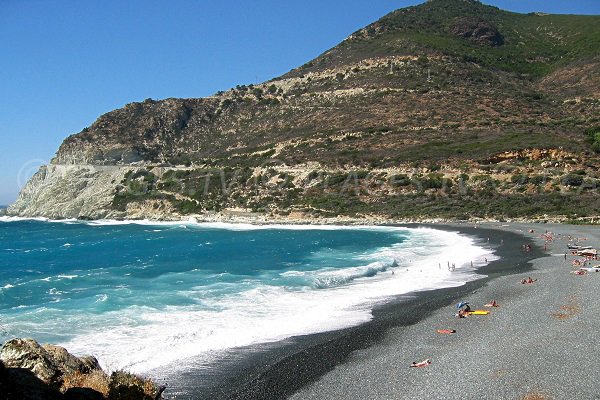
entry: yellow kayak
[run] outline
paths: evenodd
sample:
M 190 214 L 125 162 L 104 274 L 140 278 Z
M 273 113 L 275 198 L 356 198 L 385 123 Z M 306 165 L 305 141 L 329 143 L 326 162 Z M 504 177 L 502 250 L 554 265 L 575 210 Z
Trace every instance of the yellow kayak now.
M 487 315 L 491 312 L 487 310 L 476 310 L 468 312 L 468 315 Z

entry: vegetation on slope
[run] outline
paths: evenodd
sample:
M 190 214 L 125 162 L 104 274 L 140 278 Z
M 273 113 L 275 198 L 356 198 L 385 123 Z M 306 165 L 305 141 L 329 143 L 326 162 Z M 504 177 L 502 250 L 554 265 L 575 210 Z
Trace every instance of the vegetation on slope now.
M 130 165 L 164 170 L 162 175 L 129 177 L 116 190 L 113 209 L 127 214 L 133 205 L 152 200 L 155 206 L 177 210 L 183 214 L 236 207 L 257 211 L 306 209 L 308 213 L 377 213 L 396 216 L 429 215 L 445 216 L 502 214 L 526 216 L 544 212 L 556 215 L 593 214 L 598 208 L 594 190 L 600 142 L 596 128 L 600 123 L 600 16 L 517 14 L 469 0 L 430 0 L 420 5 L 397 10 L 351 35 L 347 40 L 303 66 L 265 84 L 240 86 L 205 99 L 172 99 L 134 103 L 104 115 L 86 130 L 65 140 L 53 162 L 67 164 Z M 299 184 L 310 173 L 346 174 L 352 171 L 406 175 L 410 178 L 433 165 L 441 165 L 447 179 L 455 184 L 441 197 L 431 196 L 436 187 L 421 189 L 408 185 L 397 196 L 388 189 L 366 195 L 334 194 L 321 186 Z M 301 176 L 290 174 L 295 188 L 270 187 L 226 192 L 205 183 L 207 174 L 221 173 L 228 185 L 233 178 L 251 181 L 270 169 L 284 175 L 296 167 L 303 169 Z M 495 194 L 484 195 L 487 185 L 475 184 L 471 198 L 454 198 L 462 172 L 470 176 L 489 175 Z M 514 161 L 497 161 L 504 153 L 550 151 L 542 162 L 563 166 L 550 172 L 538 162 L 526 167 Z M 586 171 L 578 198 L 561 202 L 576 180 L 563 178 L 578 170 Z M 495 168 L 511 168 L 529 179 L 526 186 L 512 180 L 512 174 L 489 172 Z M 531 183 L 546 175 L 551 182 Z M 279 178 L 268 176 L 269 182 L 281 182 Z

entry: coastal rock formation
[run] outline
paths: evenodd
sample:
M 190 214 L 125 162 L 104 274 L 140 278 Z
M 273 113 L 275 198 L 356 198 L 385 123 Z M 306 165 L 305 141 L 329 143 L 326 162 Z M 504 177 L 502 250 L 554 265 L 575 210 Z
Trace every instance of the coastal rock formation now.
M 100 367 L 96 358 L 91 356 L 77 357 L 69 353 L 64 348 L 49 344 L 41 345 L 34 340 L 17 338 L 7 341 L 0 350 L 0 400 L 118 400 L 129 399 L 152 400 L 160 399 L 165 388 L 158 386 L 151 381 L 125 372 L 115 372 L 108 376 Z
M 122 213 L 110 212 L 116 185 L 122 181 L 125 173 L 130 170 L 115 166 L 56 164 L 50 164 L 43 167 L 31 178 L 22 190 L 18 199 L 7 210 L 9 214 L 27 217 L 40 216 L 57 219 L 68 218 L 87 218 L 120 217 Z
M 88 374 L 94 371 L 101 371 L 98 361 L 93 357 L 89 356 L 80 358 L 73 356 L 62 347 L 51 345 L 41 345 L 32 339 L 12 339 L 5 343 L 0 350 L 0 361 L 3 367 L 3 379 L 2 386 L 11 386 L 15 393 L 22 392 L 27 399 L 35 399 L 58 398 L 60 393 L 59 391 L 63 385 L 65 377 L 76 373 Z
M 488 217 L 573 219 L 598 214 L 600 182 L 597 131 L 600 108 L 597 40 L 599 16 L 560 16 L 510 13 L 474 0 L 430 0 L 420 5 L 397 10 L 353 34 L 332 49 L 284 75 L 261 84 L 241 85 L 206 98 L 153 100 L 148 98 L 102 115 L 86 129 L 65 139 L 49 165 L 40 168 L 6 212 L 15 216 L 61 218 L 140 218 L 173 219 L 185 216 L 210 217 L 236 210 L 270 217 L 298 215 L 305 219 L 370 216 L 397 219 Z M 543 154 L 540 159 L 505 158 L 503 154 L 523 151 Z M 573 155 L 555 160 L 553 153 Z M 562 183 L 581 182 L 579 188 Z
M 34 373 L 36 377 L 46 384 L 59 388 L 62 384 L 62 380 L 64 376 L 77 372 L 85 374 L 95 370 L 101 370 L 98 362 L 94 357 L 90 356 L 79 358 L 74 356 L 67 352 L 64 348 L 48 344 L 41 345 L 32 339 L 12 339 L 5 343 L 0 350 L 0 360 L 6 368 L 27 369 Z

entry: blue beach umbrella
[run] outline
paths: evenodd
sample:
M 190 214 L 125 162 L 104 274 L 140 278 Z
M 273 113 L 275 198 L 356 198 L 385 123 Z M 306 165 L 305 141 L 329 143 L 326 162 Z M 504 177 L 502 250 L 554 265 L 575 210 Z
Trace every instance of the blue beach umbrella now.
M 463 301 L 459 302 L 456 306 L 458 310 L 459 309 L 469 304 L 468 302 Z

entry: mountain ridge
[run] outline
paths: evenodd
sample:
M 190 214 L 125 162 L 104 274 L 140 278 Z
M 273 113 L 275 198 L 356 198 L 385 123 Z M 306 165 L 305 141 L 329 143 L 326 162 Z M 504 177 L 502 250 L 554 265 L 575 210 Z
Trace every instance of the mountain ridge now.
M 568 218 L 596 212 L 597 156 L 590 148 L 590 132 L 599 124 L 600 16 L 515 14 L 471 0 L 434 0 L 394 11 L 362 29 L 308 63 L 266 83 L 236 87 L 206 98 L 145 100 L 102 115 L 89 128 L 64 140 L 55 158 L 32 179 L 8 213 L 15 215 L 94 218 L 105 217 L 127 218 L 214 213 L 234 208 L 271 215 L 297 213 L 308 216 L 378 214 L 397 217 L 440 216 L 455 218 L 466 215 L 543 216 L 542 210 Z M 575 171 L 587 185 L 584 190 L 563 182 Z M 577 189 L 581 195 L 569 206 L 558 205 L 560 199 Z M 505 154 L 524 154 L 492 167 L 489 162 Z M 212 173 L 226 183 L 220 188 L 210 182 Z M 315 174 L 339 185 L 308 179 Z M 531 205 L 531 193 L 535 193 L 541 206 Z M 404 186 L 393 182 L 396 176 L 405 176 Z M 486 181 L 474 183 L 461 175 Z M 490 197 L 489 186 L 496 192 L 497 198 Z M 527 175 L 527 183 L 519 181 L 521 175 Z M 222 190 L 240 184 L 238 190 Z M 550 170 L 542 165 L 560 165 Z M 342 191 L 350 183 L 357 187 Z

